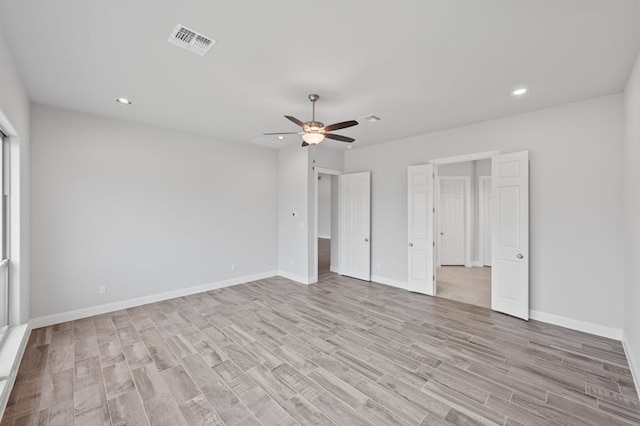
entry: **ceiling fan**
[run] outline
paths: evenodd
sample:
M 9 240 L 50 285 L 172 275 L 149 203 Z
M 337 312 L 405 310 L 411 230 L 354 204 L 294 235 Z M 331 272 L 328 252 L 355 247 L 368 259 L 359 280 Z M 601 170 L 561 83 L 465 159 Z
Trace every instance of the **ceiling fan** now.
M 307 96 L 312 103 L 312 121 L 303 122 L 292 116 L 284 116 L 304 130 L 301 132 L 291 132 L 263 133 L 266 135 L 301 134 L 303 141 L 302 146 L 315 145 L 320 143 L 326 138 L 340 141 L 350 143 L 355 141 L 355 139 L 348 137 L 331 133 L 333 131 L 358 125 L 358 121 L 352 120 L 337 123 L 326 126 L 321 122 L 315 121 L 315 104 L 320 97 L 318 94 L 311 94 Z

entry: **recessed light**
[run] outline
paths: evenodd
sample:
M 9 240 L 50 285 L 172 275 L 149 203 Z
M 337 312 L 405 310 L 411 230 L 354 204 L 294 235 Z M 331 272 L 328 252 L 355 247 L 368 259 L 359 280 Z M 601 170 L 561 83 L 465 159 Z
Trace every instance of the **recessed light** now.
M 126 98 L 116 98 L 116 102 L 117 102 L 124 105 L 131 105 L 132 103 L 132 101 Z
M 511 93 L 512 96 L 520 96 L 524 95 L 528 93 L 529 89 L 525 87 L 521 87 L 521 88 L 514 89 Z
M 353 146 L 349 145 L 348 144 L 347 149 L 351 150 L 353 148 L 351 147 Z
M 286 139 L 284 138 L 286 137 L 281 135 L 277 137 L 277 139 L 282 140 Z

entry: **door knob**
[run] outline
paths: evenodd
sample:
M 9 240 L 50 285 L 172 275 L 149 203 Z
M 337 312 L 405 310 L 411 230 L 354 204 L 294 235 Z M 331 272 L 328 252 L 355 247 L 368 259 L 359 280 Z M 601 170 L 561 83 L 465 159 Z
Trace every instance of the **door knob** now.
M 365 238 L 364 241 L 367 242 L 370 240 L 367 238 Z
M 524 256 L 520 253 L 518 255 L 517 253 L 517 258 L 519 259 L 523 259 Z
M 409 245 L 408 243 L 409 247 L 413 247 L 413 243 L 409 243 Z
M 444 233 L 442 232 L 440 232 L 440 235 L 444 235 Z

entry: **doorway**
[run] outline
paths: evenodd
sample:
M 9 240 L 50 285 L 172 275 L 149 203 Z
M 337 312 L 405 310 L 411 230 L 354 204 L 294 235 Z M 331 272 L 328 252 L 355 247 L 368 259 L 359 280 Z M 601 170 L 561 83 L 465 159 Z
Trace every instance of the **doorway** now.
M 436 292 L 437 296 L 487 308 L 491 308 L 491 264 L 486 265 L 485 252 L 490 259 L 486 244 L 488 238 L 490 246 L 490 232 L 481 232 L 483 226 L 490 226 L 490 204 L 486 198 L 490 196 L 491 174 L 491 159 L 468 161 L 438 165 L 436 173 L 436 192 L 435 197 L 436 223 Z
M 343 172 L 338 170 L 323 168 L 315 168 L 315 212 L 314 219 L 315 225 L 311 240 L 315 242 L 311 259 L 315 262 L 312 270 L 315 274 L 311 282 L 315 282 L 334 274 L 340 274 L 340 243 L 339 239 L 340 207 L 340 183 L 339 179 Z
M 494 151 L 432 160 L 426 165 L 408 166 L 408 273 L 407 290 L 432 296 L 447 296 L 441 287 L 447 272 L 460 272 L 466 274 L 471 270 L 485 271 L 486 277 L 477 278 L 489 283 L 490 309 L 527 320 L 529 319 L 529 158 L 528 150 L 501 155 L 499 151 Z M 481 221 L 487 234 L 481 238 L 471 231 L 480 229 L 480 196 L 470 192 L 465 212 L 473 207 L 478 213 L 472 217 L 470 212 L 465 218 L 464 239 L 466 248 L 465 266 L 448 266 L 456 269 L 442 270 L 441 256 L 438 252 L 442 245 L 440 238 L 442 218 L 438 219 L 441 201 L 437 176 L 448 176 L 446 165 L 478 161 L 476 160 L 490 160 L 490 175 L 482 175 L 480 163 L 473 163 L 469 166 L 477 168 L 473 175 L 479 183 L 484 177 L 483 210 L 488 218 Z M 475 244 L 468 242 L 475 238 L 484 242 L 484 249 L 477 240 Z M 490 244 L 490 256 L 485 256 L 486 244 Z M 461 172 L 457 170 L 453 174 L 460 177 Z M 467 275 L 463 281 L 471 281 Z M 490 184 L 485 180 L 490 177 Z M 461 294 L 468 293 L 464 289 Z
M 318 201 L 317 208 L 318 213 L 317 220 L 318 225 L 317 238 L 318 249 L 317 272 L 318 280 L 321 280 L 331 274 L 332 245 L 333 237 L 336 233 L 333 233 L 334 223 L 338 219 L 333 217 L 332 213 L 333 207 L 337 207 L 336 203 L 333 199 L 333 188 L 332 175 L 324 173 L 318 173 L 317 180 L 317 197 Z

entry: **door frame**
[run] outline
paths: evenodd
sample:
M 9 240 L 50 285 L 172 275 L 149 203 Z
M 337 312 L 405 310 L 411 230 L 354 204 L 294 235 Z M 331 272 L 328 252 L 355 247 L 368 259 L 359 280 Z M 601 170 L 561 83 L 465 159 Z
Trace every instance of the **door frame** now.
M 472 267 L 471 254 L 471 189 L 470 176 L 438 176 L 436 171 L 436 178 L 434 204 L 436 212 L 435 219 L 435 226 L 434 228 L 436 240 L 436 266 L 439 267 L 441 266 L 441 202 L 441 186 L 443 180 L 460 180 L 464 182 L 464 192 L 463 196 L 464 200 L 464 217 L 463 222 L 464 228 L 463 232 L 464 246 L 463 265 L 466 267 Z
M 490 151 L 446 157 L 442 158 L 429 160 L 429 164 L 434 164 L 434 173 L 437 178 L 438 174 L 438 165 L 457 163 L 471 161 L 489 159 L 500 154 L 500 150 L 493 150 L 495 151 Z M 434 275 L 435 277 L 434 282 L 434 293 L 437 297 L 437 268 L 434 268 Z M 436 225 L 434 222 L 434 230 Z
M 314 239 L 312 245 L 313 273 L 313 276 L 310 282 L 314 283 L 318 281 L 318 200 L 319 196 L 318 191 L 318 174 L 325 174 L 334 176 L 338 176 L 345 173 L 343 171 L 334 169 L 315 167 L 314 174 L 314 200 L 315 198 L 314 207 Z M 338 197 L 338 204 L 337 208 L 338 214 L 338 229 L 340 229 L 340 216 L 342 205 L 341 207 L 340 192 L 340 185 L 337 185 Z M 339 275 L 341 270 L 340 263 L 340 257 L 337 255 L 337 265 L 334 267 Z M 340 235 L 334 236 L 332 234 L 332 239 L 335 237 L 340 238 Z
M 487 176 L 478 176 L 478 207 L 479 211 L 478 224 L 479 229 L 478 238 L 478 253 L 479 261 L 482 267 L 487 266 L 486 259 L 485 246 L 484 241 L 486 237 L 485 233 L 484 222 L 486 220 L 484 212 L 485 208 L 485 199 L 486 195 L 483 183 L 491 179 L 491 175 Z

